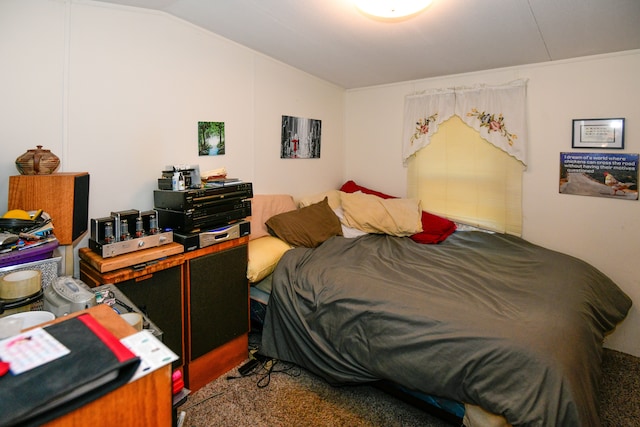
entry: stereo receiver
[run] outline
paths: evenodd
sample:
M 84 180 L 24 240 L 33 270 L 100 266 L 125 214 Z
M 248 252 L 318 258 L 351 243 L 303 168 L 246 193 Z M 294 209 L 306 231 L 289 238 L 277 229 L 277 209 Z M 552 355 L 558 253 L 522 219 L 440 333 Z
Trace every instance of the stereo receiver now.
M 224 209 L 216 210 L 218 209 L 196 209 L 184 211 L 157 208 L 159 223 L 162 228 L 185 233 L 193 233 L 230 223 L 244 218 L 251 215 L 251 205 L 249 201 L 242 201 L 229 205 L 225 205 Z
M 248 199 L 253 197 L 253 192 L 252 183 L 237 183 L 233 184 L 229 184 L 219 187 L 207 187 L 199 189 L 192 189 L 180 191 L 164 190 L 154 190 L 154 207 L 178 211 L 183 210 L 198 209 L 208 207 L 233 200 L 241 200 Z

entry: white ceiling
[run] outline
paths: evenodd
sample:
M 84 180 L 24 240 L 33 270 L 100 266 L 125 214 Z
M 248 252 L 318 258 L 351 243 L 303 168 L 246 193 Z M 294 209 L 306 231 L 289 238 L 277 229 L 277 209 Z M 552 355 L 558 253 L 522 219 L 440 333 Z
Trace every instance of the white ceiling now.
M 435 0 L 425 12 L 408 20 L 390 23 L 373 20 L 358 12 L 349 0 L 103 0 L 104 2 L 160 10 L 202 27 L 231 40 L 347 89 L 454 74 L 628 50 L 640 49 L 640 0 Z

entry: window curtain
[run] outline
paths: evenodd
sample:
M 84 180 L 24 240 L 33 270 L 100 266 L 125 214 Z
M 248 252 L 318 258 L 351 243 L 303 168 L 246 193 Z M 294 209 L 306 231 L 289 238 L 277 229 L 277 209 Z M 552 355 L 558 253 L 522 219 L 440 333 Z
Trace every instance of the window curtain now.
M 522 173 L 526 165 L 526 118 L 525 109 L 526 81 L 520 80 L 500 86 L 490 86 L 482 85 L 468 88 L 440 89 L 405 97 L 405 117 L 403 141 L 403 162 L 408 168 L 408 196 L 420 199 L 425 210 L 447 217 L 455 221 L 513 235 L 522 235 Z
M 403 141 L 403 161 L 405 165 L 407 160 L 419 150 L 429 144 L 432 136 L 443 122 L 455 115 L 459 117 L 469 126 L 479 132 L 481 137 L 526 165 L 526 112 L 525 108 L 526 80 L 517 80 L 508 84 L 497 86 L 480 85 L 476 87 L 432 90 L 424 93 L 407 96 L 405 100 Z
M 520 236 L 522 231 L 522 172 L 525 166 L 513 157 L 484 140 L 479 133 L 462 121 L 456 114 L 442 124 L 429 145 L 418 152 L 407 161 L 408 184 L 407 193 L 409 197 L 421 199 L 423 209 L 458 222 L 494 231 Z

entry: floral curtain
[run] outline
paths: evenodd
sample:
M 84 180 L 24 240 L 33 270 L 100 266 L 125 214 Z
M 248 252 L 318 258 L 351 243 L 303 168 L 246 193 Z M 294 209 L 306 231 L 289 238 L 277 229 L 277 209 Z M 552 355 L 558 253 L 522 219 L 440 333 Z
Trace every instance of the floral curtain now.
M 465 123 L 479 132 L 481 137 L 514 157 L 526 166 L 526 80 L 519 80 L 500 86 L 481 85 L 469 88 L 439 89 L 405 97 L 403 151 L 403 162 L 429 143 L 432 135 L 437 131 L 439 125 L 454 115 L 459 116 Z

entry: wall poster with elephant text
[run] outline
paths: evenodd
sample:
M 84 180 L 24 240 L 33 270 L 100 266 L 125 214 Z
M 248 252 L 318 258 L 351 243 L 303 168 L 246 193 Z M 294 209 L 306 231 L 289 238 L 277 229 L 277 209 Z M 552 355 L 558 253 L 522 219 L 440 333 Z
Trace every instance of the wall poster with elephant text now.
M 560 153 L 560 174 L 559 193 L 567 194 L 604 197 L 629 200 L 638 200 L 638 166 L 639 154 L 580 153 L 574 152 Z

